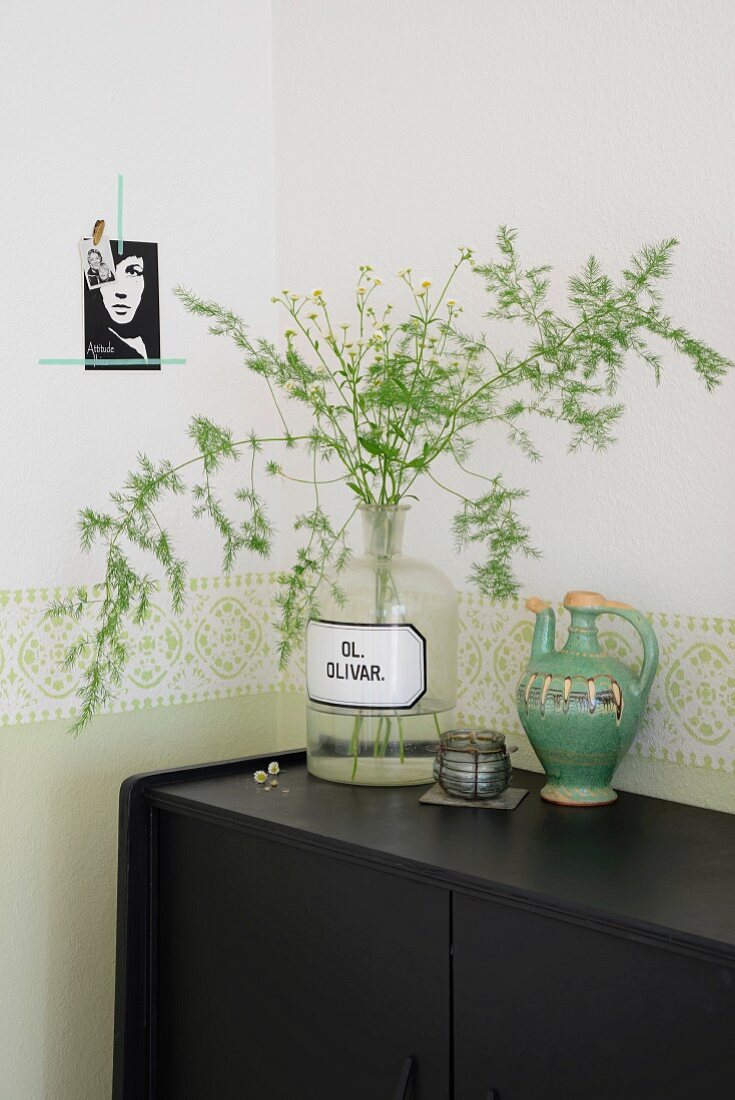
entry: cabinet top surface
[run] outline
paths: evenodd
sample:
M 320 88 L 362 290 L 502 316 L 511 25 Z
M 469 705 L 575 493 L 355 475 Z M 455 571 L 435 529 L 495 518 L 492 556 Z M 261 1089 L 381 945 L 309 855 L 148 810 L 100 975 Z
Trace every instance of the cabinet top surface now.
M 280 755 L 279 786 L 267 792 L 251 778 L 257 760 L 207 768 L 198 777 L 196 769 L 147 777 L 146 798 L 156 806 L 220 821 L 225 826 L 264 830 L 285 841 L 316 844 L 413 873 L 428 874 L 442 884 L 484 890 L 622 924 L 694 945 L 713 947 L 735 958 L 735 816 L 623 793 L 614 806 L 585 809 L 558 807 L 538 798 L 543 776 L 516 770 L 513 785 L 530 791 L 515 811 L 502 811 L 422 805 L 418 802 L 426 787 L 392 788 L 353 787 L 325 782 L 308 775 L 303 754 Z

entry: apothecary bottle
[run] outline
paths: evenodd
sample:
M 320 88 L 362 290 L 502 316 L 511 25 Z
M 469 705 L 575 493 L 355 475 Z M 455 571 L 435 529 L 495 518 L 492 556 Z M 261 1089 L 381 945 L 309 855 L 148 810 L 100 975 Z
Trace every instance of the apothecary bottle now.
M 307 677 L 307 742 L 309 771 L 322 779 L 364 785 L 411 785 L 431 782 L 433 762 L 441 733 L 453 727 L 456 707 L 458 612 L 456 591 L 447 576 L 431 564 L 403 555 L 402 546 L 408 504 L 360 506 L 365 553 L 351 558 L 343 571 L 334 578 L 339 594 L 320 600 L 318 615 L 308 623 L 306 653 Z

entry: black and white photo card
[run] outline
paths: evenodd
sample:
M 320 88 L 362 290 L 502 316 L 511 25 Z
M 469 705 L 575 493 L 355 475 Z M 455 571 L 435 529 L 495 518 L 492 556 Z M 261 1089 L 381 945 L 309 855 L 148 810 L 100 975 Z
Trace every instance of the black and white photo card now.
M 110 243 L 113 278 L 91 286 L 87 274 L 89 265 L 85 265 L 84 308 L 85 360 L 101 360 L 100 367 L 87 363 L 86 369 L 123 369 L 136 366 L 160 370 L 160 329 L 157 243 L 123 241 L 122 253 L 118 253 L 117 240 Z M 83 264 L 87 260 L 83 251 Z
M 95 289 L 106 283 L 115 281 L 115 265 L 109 240 L 103 235 L 96 245 L 92 237 L 84 238 L 80 243 L 80 250 L 87 289 Z

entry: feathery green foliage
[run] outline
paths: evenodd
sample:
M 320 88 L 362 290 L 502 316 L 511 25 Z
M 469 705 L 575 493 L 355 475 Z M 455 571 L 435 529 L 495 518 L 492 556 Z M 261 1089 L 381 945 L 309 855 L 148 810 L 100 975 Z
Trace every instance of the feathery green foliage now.
M 164 494 L 191 494 L 194 517 L 210 520 L 223 545 L 223 569 L 229 572 L 242 549 L 267 558 L 274 540 L 263 497 L 256 489 L 256 473 L 312 485 L 314 505 L 295 519 L 294 528 L 305 536 L 291 571 L 279 574 L 280 656 L 285 663 L 301 636 L 324 584 L 339 599 L 338 574 L 347 559 L 346 527 L 359 504 L 394 504 L 414 496 L 423 478 L 433 482 L 459 501 L 452 526 L 459 548 L 481 546 L 482 555 L 470 578 L 486 594 L 503 600 L 518 591 L 512 568 L 514 556 L 537 554 L 515 508 L 524 491 L 507 486 L 500 475 L 472 471 L 467 464 L 481 426 L 497 423 L 532 461 L 540 458 L 527 424 L 536 416 L 569 425 L 571 450 L 608 447 L 624 406 L 614 399 L 630 352 L 650 366 L 658 383 L 664 364 L 661 348 L 670 347 L 687 358 L 709 391 L 715 387 L 733 363 L 674 324 L 663 312 L 659 282 L 669 274 L 674 238 L 641 249 L 614 284 L 592 256 L 569 284 L 567 317 L 556 314 L 547 303 L 550 267 L 525 268 L 515 247 L 515 231 L 502 227 L 497 236 L 498 256 L 490 263 L 475 262 L 471 249 L 463 248 L 438 294 L 427 281 L 416 286 L 410 269 L 398 273 L 410 306 L 407 314 L 396 321 L 391 304 L 378 305 L 380 281 L 366 264 L 360 267 L 355 292 L 356 319 L 352 326 L 335 324 L 321 289 L 300 296 L 285 290 L 273 299 L 290 317 L 283 351 L 265 339 L 253 337 L 241 317 L 180 287 L 175 292 L 189 312 L 208 318 L 211 333 L 228 337 L 241 350 L 246 367 L 262 378 L 276 405 L 284 433 L 264 439 L 253 432 L 235 442 L 230 431 L 197 416 L 188 430 L 197 454 L 177 466 L 140 456 L 122 491 L 112 494 L 110 512 L 82 511 L 80 522 L 82 548 L 104 545 L 107 563 L 103 582 L 49 608 L 48 615 L 89 623 L 67 653 L 66 666 L 84 665 L 76 732 L 106 703 L 124 675 L 127 653 L 123 640 L 125 623 L 144 621 L 157 583 L 132 564 L 131 551 L 143 551 L 159 564 L 176 613 L 184 603 L 185 567 L 154 511 Z M 520 323 L 525 336 L 523 351 L 493 349 L 484 335 L 471 335 L 461 324 L 462 309 L 449 294 L 457 273 L 467 266 L 482 280 L 492 302 L 486 318 Z M 249 455 L 249 481 L 235 496 L 245 515 L 229 517 L 214 484 L 221 467 Z M 342 481 L 352 498 L 348 517 L 334 524 L 319 500 L 320 484 Z M 289 430 L 286 414 L 288 400 L 308 407 L 313 422 L 309 434 L 298 436 Z M 310 477 L 288 475 L 274 447 L 288 455 L 301 448 L 310 455 Z M 463 491 L 440 480 L 434 465 L 444 456 L 460 472 Z M 182 470 L 197 466 L 202 476 L 190 487 L 183 481 Z

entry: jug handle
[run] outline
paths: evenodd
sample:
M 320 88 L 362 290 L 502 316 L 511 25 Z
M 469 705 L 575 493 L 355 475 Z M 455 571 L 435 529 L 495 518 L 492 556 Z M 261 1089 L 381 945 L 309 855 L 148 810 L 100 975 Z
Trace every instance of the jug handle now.
M 642 642 L 644 658 L 640 676 L 635 683 L 636 690 L 644 696 L 648 693 L 657 670 L 659 658 L 659 648 L 656 634 L 645 616 L 630 605 L 607 599 L 598 592 L 572 591 L 565 596 L 563 603 L 566 608 L 581 607 L 588 608 L 591 612 L 606 613 L 616 615 L 630 622 L 636 630 Z
M 638 633 L 642 643 L 644 659 L 640 675 L 636 684 L 638 692 L 645 697 L 649 691 L 658 667 L 659 657 L 659 647 L 657 637 L 652 627 L 645 616 L 639 611 L 627 605 L 613 601 L 607 601 L 601 610 L 605 613 L 616 615 L 631 623 Z

